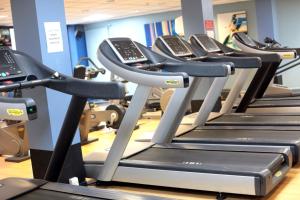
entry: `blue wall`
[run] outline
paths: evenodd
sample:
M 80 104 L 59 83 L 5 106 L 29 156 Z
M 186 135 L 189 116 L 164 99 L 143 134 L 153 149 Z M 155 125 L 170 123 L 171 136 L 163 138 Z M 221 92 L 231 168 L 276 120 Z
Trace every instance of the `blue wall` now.
M 299 24 L 300 14 L 299 10 L 300 6 L 300 0 L 290 0 L 286 1 L 278 0 L 274 0 L 275 4 L 276 22 L 276 33 L 277 37 L 275 37 L 282 45 L 292 47 L 300 47 L 300 36 L 299 38 L 300 28 Z M 300 83 L 299 78 L 300 70 L 300 66 L 288 71 L 283 74 L 283 82 L 286 86 L 294 88 L 300 89 Z
M 257 40 L 263 42 L 265 37 L 267 37 L 274 38 L 275 36 L 274 32 L 275 32 L 274 24 L 277 23 L 273 20 L 274 18 L 273 17 L 275 13 L 273 13 L 272 4 L 273 4 L 272 1 L 268 0 L 256 0 L 255 3 L 256 3 L 256 7 L 257 23 L 258 35 Z
M 84 27 L 83 25 L 71 25 L 67 27 L 68 35 L 70 49 L 71 63 L 73 69 L 77 64 L 80 58 L 83 57 L 87 57 L 86 36 L 85 38 Z M 85 65 L 89 64 L 88 63 L 87 61 L 84 61 L 80 64 Z

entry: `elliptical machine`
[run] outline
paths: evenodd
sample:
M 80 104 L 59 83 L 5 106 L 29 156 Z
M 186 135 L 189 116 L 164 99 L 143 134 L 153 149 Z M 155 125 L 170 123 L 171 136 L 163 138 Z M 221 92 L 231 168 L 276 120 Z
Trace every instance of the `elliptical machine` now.
M 0 123 L 0 155 L 2 155 L 7 156 L 4 161 L 11 162 L 21 162 L 26 160 L 30 158 L 29 151 L 29 145 L 26 124 L 26 120 L 22 118 L 19 120 L 2 120 Z M 21 91 L 17 90 L 13 91 L 13 97 L 16 98 L 20 98 L 22 95 Z M 6 93 L 2 96 L 8 96 L 9 94 L 10 93 Z M 18 113 L 14 113 L 15 116 Z

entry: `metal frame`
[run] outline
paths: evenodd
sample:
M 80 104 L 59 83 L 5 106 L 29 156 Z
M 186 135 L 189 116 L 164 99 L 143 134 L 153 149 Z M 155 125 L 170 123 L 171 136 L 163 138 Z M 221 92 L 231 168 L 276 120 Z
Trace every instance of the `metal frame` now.
M 230 91 L 220 111 L 220 114 L 223 114 L 230 113 L 234 105 L 235 101 L 238 97 L 249 75 L 251 70 L 245 69 L 241 69 L 238 74 L 235 81 L 234 80 L 233 86 Z
M 214 108 L 215 105 L 218 99 L 221 95 L 223 89 L 229 77 L 228 75 L 227 77 L 217 78 L 214 80 L 208 92 L 208 93 L 203 102 L 193 124 L 193 126 L 201 126 L 205 125 L 205 124 L 208 119 L 210 114 Z
M 119 163 L 122 158 L 130 139 L 134 129 L 141 114 L 149 96 L 151 92 L 151 87 L 139 85 L 136 90 L 131 100 L 130 106 L 128 108 L 123 119 L 116 136 L 105 161 L 103 167 L 97 176 L 97 180 L 106 181 L 111 181 L 117 168 L 118 168 Z
M 210 191 L 218 191 L 228 193 L 236 193 L 248 195 L 257 195 L 256 188 L 256 181 L 254 176 L 243 176 L 222 174 L 204 173 L 195 172 L 181 171 L 162 170 L 156 169 L 128 167 L 123 167 L 119 166 L 112 181 L 126 182 L 129 183 L 143 184 L 159 186 L 181 188 L 186 189 L 190 189 Z
M 193 97 L 194 93 L 197 89 L 200 83 L 206 80 L 200 78 L 194 77 L 190 77 L 190 84 L 189 88 L 179 89 L 176 90 L 170 99 L 165 111 L 155 132 L 151 141 L 154 143 L 160 144 L 165 143 L 170 143 L 173 139 L 178 128 Z

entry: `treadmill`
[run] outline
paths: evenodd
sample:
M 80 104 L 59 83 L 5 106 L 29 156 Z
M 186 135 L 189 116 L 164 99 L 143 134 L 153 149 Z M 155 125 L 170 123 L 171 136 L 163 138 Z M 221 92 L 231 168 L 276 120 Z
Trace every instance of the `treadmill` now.
M 1 74 L 0 81 L 0 92 L 7 92 L 19 89 L 33 89 L 36 87 L 44 87 L 58 91 L 67 94 L 72 95 L 72 100 L 67 114 L 59 136 L 61 141 L 61 136 L 65 133 L 70 133 L 75 134 L 81 114 L 87 98 L 112 99 L 120 99 L 124 97 L 125 93 L 124 87 L 118 83 L 113 83 L 95 82 L 77 79 L 61 74 L 39 63 L 27 55 L 21 52 L 13 51 L 6 47 L 0 47 L 0 70 Z M 84 199 L 88 200 L 105 199 L 134 199 L 138 200 L 143 199 L 163 199 L 150 196 L 136 195 L 123 192 L 78 186 L 59 183 L 49 182 L 50 175 L 43 180 L 33 179 L 9 178 L 0 180 L 0 199 L 36 200 L 45 199 L 58 200 Z M 33 120 L 37 118 L 37 107 L 35 101 L 30 98 L 16 98 L 0 97 L 0 113 L 1 119 L 18 120 Z M 62 148 L 54 150 L 53 154 L 59 154 L 63 161 L 55 167 L 56 172 L 60 174 L 63 162 L 69 148 Z M 70 110 L 72 108 L 77 110 L 77 114 Z M 48 169 L 48 174 L 51 174 L 51 169 Z
M 267 77 L 265 77 L 263 83 L 258 86 L 253 84 L 251 90 L 255 90 L 255 94 L 252 99 L 250 103 L 246 101 L 243 103 L 243 99 L 239 106 L 241 111 L 246 109 L 252 112 L 274 112 L 279 113 L 277 112 L 286 113 L 291 112 L 300 114 L 300 108 L 294 108 L 296 107 L 300 107 L 300 96 L 275 97 L 264 97 L 264 93 L 265 94 L 268 87 L 271 83 L 273 79 L 276 74 L 278 67 L 269 72 Z M 235 33 L 233 36 L 235 44 L 242 50 L 246 52 L 266 54 L 273 53 L 278 53 L 282 59 L 291 59 L 296 57 L 300 51 L 299 49 L 283 48 L 275 48 L 269 47 L 254 40 L 244 33 Z
M 90 187 L 77 186 L 59 183 L 48 182 L 44 180 L 36 179 L 7 178 L 7 179 L 0 180 L 0 199 L 3 200 L 7 199 L 22 200 L 39 200 L 43 199 L 48 200 L 72 200 L 76 199 L 81 200 L 97 200 L 101 199 L 114 200 L 166 200 L 170 198 L 164 198 L 147 195 L 137 195 L 124 192 L 117 191 L 106 189 L 102 189 Z
M 132 146 L 128 145 L 132 133 L 142 111 L 152 87 L 177 88 L 175 93 L 185 93 L 187 89 L 192 88 L 204 77 L 225 77 L 232 73 L 232 63 L 215 63 L 183 62 L 167 58 L 156 53 L 144 46 L 127 38 L 109 38 L 101 43 L 97 53 L 99 61 L 109 70 L 113 73 L 131 82 L 138 84 L 137 88 L 110 149 L 106 152 L 95 152 L 84 158 L 87 177 L 96 179 L 99 184 L 112 181 L 139 184 L 219 192 L 263 196 L 267 194 L 283 179 L 291 164 L 290 149 L 285 147 L 247 147 L 236 145 L 212 145 L 208 144 L 198 145 L 176 144 L 165 143 L 157 144 L 149 142 L 134 142 Z M 191 93 L 183 99 L 187 100 L 193 97 Z M 182 116 L 184 113 L 177 113 L 176 118 Z
M 254 130 L 257 128 L 247 127 L 249 129 L 236 127 L 204 126 L 215 103 L 220 94 L 225 83 L 218 85 L 219 78 L 215 79 L 193 123 L 189 128 L 181 128 L 177 120 L 169 129 L 166 125 L 167 120 L 160 124 L 152 139 L 153 142 L 162 143 L 168 141 L 173 141 L 173 143 L 216 144 L 224 144 L 253 146 L 257 145 L 272 146 L 286 146 L 291 148 L 293 155 L 293 164 L 295 165 L 300 162 L 300 136 L 299 131 L 267 130 Z M 163 36 L 158 38 L 154 44 L 154 49 L 162 54 L 174 59 L 181 61 L 197 60 L 208 61 L 231 61 L 238 65 L 235 66 L 244 66 L 239 70 L 248 70 L 247 67 L 251 68 L 258 65 L 257 58 L 248 56 L 259 56 L 259 54 L 250 54 L 239 52 L 226 53 L 221 53 L 222 44 L 219 48 L 220 43 L 215 43 L 214 40 L 204 35 L 196 35 L 201 44 L 205 44 L 205 53 L 203 48 L 198 47 L 194 45 L 193 47 L 182 39 L 177 36 Z M 222 114 L 230 111 L 232 109 L 226 110 L 233 105 L 232 101 L 226 100 L 225 104 L 231 101 L 231 105 L 223 105 L 220 113 Z M 174 105 L 170 110 L 170 115 L 166 111 L 165 115 L 168 117 L 161 119 L 164 120 L 170 118 L 175 114 L 175 110 L 178 105 Z M 240 71 L 239 77 L 237 78 L 236 82 L 243 82 L 248 72 Z M 238 89 L 230 91 L 228 98 L 230 99 L 235 99 L 239 93 Z M 177 49 L 184 49 L 190 54 L 183 54 Z M 241 85 L 236 83 L 233 85 Z M 175 135 L 179 137 L 174 138 Z

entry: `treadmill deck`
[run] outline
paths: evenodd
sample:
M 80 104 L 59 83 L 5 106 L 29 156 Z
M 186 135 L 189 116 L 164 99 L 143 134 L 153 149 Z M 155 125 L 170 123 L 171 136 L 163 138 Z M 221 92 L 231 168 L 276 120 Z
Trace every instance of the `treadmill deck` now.
M 236 113 L 232 114 L 226 114 L 211 120 L 205 124 L 209 126 L 214 125 L 212 126 L 219 125 L 235 125 L 246 126 L 250 125 L 261 126 L 287 126 L 287 131 L 288 129 L 289 131 L 288 126 L 299 126 L 299 130 L 300 128 L 300 115 L 267 115 L 245 114 L 243 113 L 239 114 Z
M 121 161 L 120 165 L 123 166 L 155 168 L 160 169 L 180 171 L 200 172 L 228 174 L 249 175 L 259 175 L 263 171 L 267 169 L 273 172 L 274 168 L 274 163 L 281 164 L 283 160 L 283 155 L 272 153 L 261 153 L 243 152 L 202 150 L 190 149 L 156 148 L 150 148 L 138 154 Z
M 213 144 L 226 144 L 249 145 L 256 145 L 279 146 L 286 146 L 290 147 L 293 155 L 293 163 L 296 164 L 299 162 L 300 158 L 299 159 L 300 153 L 300 135 L 299 131 L 285 131 L 263 130 L 244 130 L 238 129 L 234 130 L 226 129 L 195 129 L 184 134 L 178 137 L 173 139 L 173 142 L 186 143 L 195 143 L 202 144 L 200 143 Z
M 263 100 L 257 99 L 257 100 L 250 104 L 249 107 L 250 108 L 270 107 L 299 107 L 300 105 L 300 99 L 291 99 L 273 100 Z

